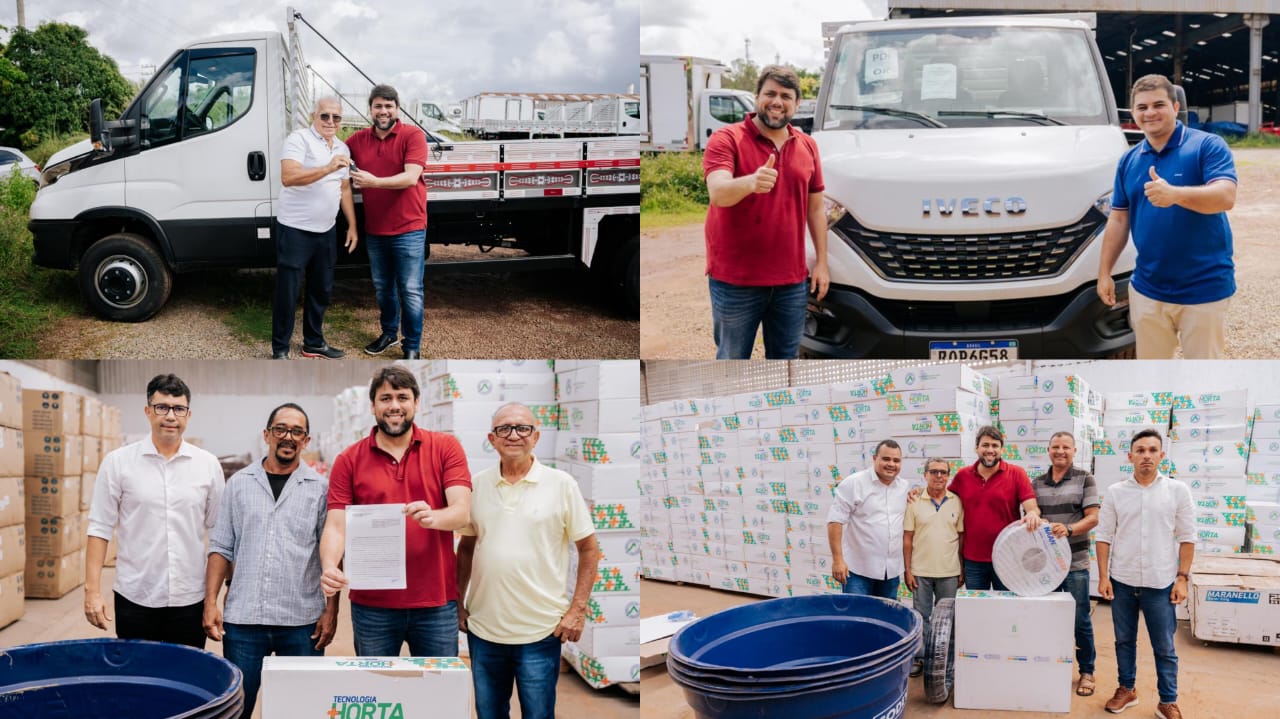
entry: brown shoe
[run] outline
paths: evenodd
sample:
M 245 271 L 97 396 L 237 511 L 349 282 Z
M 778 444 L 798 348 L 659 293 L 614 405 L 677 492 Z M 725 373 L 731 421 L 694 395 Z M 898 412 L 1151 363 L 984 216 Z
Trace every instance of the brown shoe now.
M 1176 703 L 1160 703 L 1157 705 L 1156 716 L 1160 719 L 1182 719 L 1182 715 Z
M 1121 687 L 1117 688 L 1112 698 L 1105 704 L 1105 708 L 1108 712 L 1115 713 L 1119 713 L 1132 706 L 1138 704 L 1138 697 L 1134 688 Z

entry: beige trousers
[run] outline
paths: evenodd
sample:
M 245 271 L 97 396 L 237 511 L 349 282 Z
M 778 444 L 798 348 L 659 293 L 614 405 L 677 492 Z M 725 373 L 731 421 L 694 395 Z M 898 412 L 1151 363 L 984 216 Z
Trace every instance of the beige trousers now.
M 1222 359 L 1225 340 L 1225 319 L 1231 298 L 1203 304 L 1185 305 L 1160 302 L 1138 293 L 1131 285 L 1129 289 L 1129 318 L 1136 337 L 1136 355 L 1138 359 L 1172 359 L 1180 343 L 1184 359 Z

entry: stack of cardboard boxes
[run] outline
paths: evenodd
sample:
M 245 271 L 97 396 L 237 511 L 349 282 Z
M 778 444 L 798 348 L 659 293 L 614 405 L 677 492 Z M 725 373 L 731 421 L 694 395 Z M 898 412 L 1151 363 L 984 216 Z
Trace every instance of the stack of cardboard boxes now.
M 1251 438 L 1245 489 L 1248 525 L 1247 550 L 1252 553 L 1272 555 L 1280 555 L 1280 404 L 1267 404 L 1256 407 L 1251 417 Z
M 24 571 L 26 558 L 25 502 L 23 477 L 22 390 L 17 379 L 6 373 L 0 373 L 0 628 L 7 625 L 23 616 L 25 593 Z
M 50 390 L 24 389 L 24 427 L 26 526 L 28 548 L 25 579 L 27 596 L 38 598 L 58 598 L 80 585 L 84 577 L 83 553 L 85 534 L 80 506 L 86 442 L 82 430 L 82 397 L 76 393 Z
M 1174 399 L 1168 454 L 1173 476 L 1190 487 L 1196 512 L 1197 554 L 1243 552 L 1246 538 L 1246 519 L 1245 496 L 1249 430 L 1246 390 L 1179 395 Z

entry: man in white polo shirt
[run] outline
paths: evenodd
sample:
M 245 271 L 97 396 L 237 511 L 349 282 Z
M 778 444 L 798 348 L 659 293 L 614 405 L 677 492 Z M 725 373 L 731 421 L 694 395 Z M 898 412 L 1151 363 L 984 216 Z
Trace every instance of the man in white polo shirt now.
M 521 719 L 554 719 L 561 644 L 579 640 L 585 624 L 587 606 L 600 555 L 591 518 L 574 477 L 543 465 L 532 454 L 540 435 L 529 407 L 512 402 L 497 409 L 488 439 L 501 457 L 500 465 L 476 474 L 472 481 L 471 526 L 464 530 L 457 552 L 457 585 L 464 602 L 458 613 L 460 627 L 468 633 L 478 719 L 507 719 L 513 682 L 519 695 Z M 572 598 L 567 592 L 570 541 L 578 550 L 577 571 Z
M 279 197 L 275 237 L 277 272 L 273 304 L 272 333 L 272 359 L 288 359 L 298 295 L 305 274 L 306 288 L 303 319 L 303 357 L 341 359 L 345 353 L 328 345 L 323 335 L 323 318 L 331 298 L 336 251 L 335 231 L 337 210 L 340 206 L 347 223 L 345 247 L 350 254 L 359 242 L 349 175 L 350 153 L 346 145 L 336 137 L 341 121 L 341 105 L 335 97 L 325 97 L 317 101 L 310 126 L 295 131 L 286 138 L 281 161 L 282 190 Z
M 907 482 L 899 477 L 902 458 L 900 446 L 894 440 L 886 439 L 877 444 L 873 457 L 873 467 L 846 477 L 837 486 L 828 519 L 828 535 L 832 558 L 832 576 L 843 584 L 843 593 L 871 595 L 895 600 L 904 566 L 903 549 L 903 527 L 908 491 Z

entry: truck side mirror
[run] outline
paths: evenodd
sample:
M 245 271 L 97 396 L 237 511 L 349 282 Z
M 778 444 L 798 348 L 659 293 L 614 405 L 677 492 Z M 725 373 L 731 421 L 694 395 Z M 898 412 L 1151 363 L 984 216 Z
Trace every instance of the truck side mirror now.
M 109 134 L 105 132 L 101 99 L 96 98 L 91 101 L 90 108 L 90 137 L 93 142 L 94 150 L 99 151 L 111 151 Z

